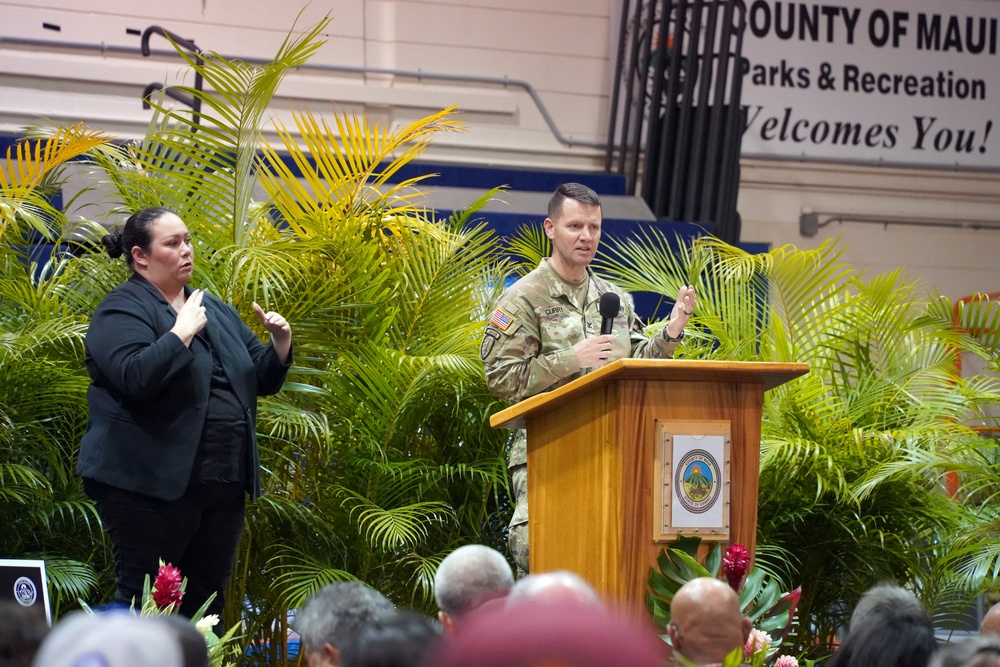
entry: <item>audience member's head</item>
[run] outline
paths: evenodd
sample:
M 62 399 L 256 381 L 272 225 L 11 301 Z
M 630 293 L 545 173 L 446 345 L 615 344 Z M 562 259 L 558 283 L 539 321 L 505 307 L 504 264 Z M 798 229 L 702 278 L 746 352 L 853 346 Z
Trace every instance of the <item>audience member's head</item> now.
M 987 634 L 1000 635 L 1000 601 L 990 607 L 984 616 L 980 628 L 980 634 L 986 635 Z
M 895 584 L 884 582 L 872 587 L 861 596 L 851 616 L 849 627 L 850 632 L 872 624 L 877 624 L 887 616 L 909 618 L 917 622 L 930 621 L 923 605 L 913 593 Z
M 723 662 L 724 657 L 737 647 L 742 647 L 748 638 L 752 625 L 749 619 L 743 616 L 737 595 L 729 585 L 717 579 L 704 577 L 690 580 L 679 589 L 671 601 L 671 621 L 667 628 L 674 650 L 696 665 L 703 665 Z
M 830 662 L 831 667 L 866 667 L 873 664 L 882 667 L 926 667 L 937 647 L 933 625 L 923 606 L 916 597 L 895 585 L 880 584 L 864 594 L 859 602 L 860 614 L 857 608 L 852 616 L 849 632 Z
M 0 604 L 0 667 L 29 667 L 38 648 L 49 629 L 44 612 L 39 605 L 25 607 L 12 600 L 2 600 Z
M 308 667 L 335 667 L 340 664 L 340 651 L 358 636 L 363 628 L 374 621 L 380 620 L 395 613 L 394 605 L 384 596 L 360 582 L 333 583 L 314 593 L 298 613 L 294 625 L 300 636 L 302 650 L 306 656 Z
M 564 601 L 557 607 L 545 602 L 523 600 L 515 605 L 486 605 L 464 619 L 460 632 L 453 637 L 439 642 L 424 665 L 436 667 L 497 667 L 555 665 L 562 667 L 661 667 L 666 657 L 666 645 L 657 635 L 653 626 L 633 622 L 591 602 L 583 603 L 577 600 Z
M 458 619 L 489 600 L 506 596 L 514 585 L 513 573 L 509 564 L 501 553 L 484 545 L 473 544 L 460 547 L 444 558 L 437 570 L 434 584 L 436 601 L 440 610 L 439 619 L 442 625 L 449 633 L 453 633 Z
M 1000 667 L 1000 637 L 993 635 L 987 635 L 979 637 L 971 637 L 960 642 L 942 647 L 935 653 L 930 662 L 930 667 Z
M 342 667 L 420 667 L 425 656 L 441 636 L 440 630 L 430 618 L 408 610 L 401 610 L 396 613 L 372 622 L 364 627 L 355 639 L 345 645 L 340 655 Z
M 937 647 L 932 625 L 920 623 L 905 617 L 888 617 L 881 619 L 878 623 L 858 628 L 850 632 L 830 661 L 831 667 L 859 667 L 871 665 L 882 667 L 922 667 L 926 666 Z
M 204 637 L 195 627 L 188 618 L 178 615 L 169 615 L 157 617 L 167 624 L 180 646 L 185 667 L 209 667 L 208 646 Z
M 34 661 L 35 667 L 77 667 L 83 665 L 99 665 L 103 667 L 186 667 L 180 643 L 169 625 L 159 617 L 136 617 L 128 613 L 110 613 L 94 615 L 79 611 L 58 622 L 41 644 Z
M 600 607 L 601 603 L 599 596 L 591 585 L 578 575 L 566 569 L 538 574 L 531 574 L 519 580 L 511 590 L 507 598 L 507 606 L 521 605 L 526 602 L 540 604 L 559 605 L 569 603 L 576 603 Z

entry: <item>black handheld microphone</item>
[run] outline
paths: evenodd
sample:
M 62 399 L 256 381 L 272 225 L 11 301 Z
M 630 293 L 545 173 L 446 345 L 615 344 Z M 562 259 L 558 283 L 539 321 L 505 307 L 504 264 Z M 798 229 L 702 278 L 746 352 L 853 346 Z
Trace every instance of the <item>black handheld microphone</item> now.
M 600 333 L 603 335 L 611 334 L 614 320 L 620 312 L 620 298 L 615 292 L 607 292 L 601 295 L 599 306 L 599 311 L 602 317 Z

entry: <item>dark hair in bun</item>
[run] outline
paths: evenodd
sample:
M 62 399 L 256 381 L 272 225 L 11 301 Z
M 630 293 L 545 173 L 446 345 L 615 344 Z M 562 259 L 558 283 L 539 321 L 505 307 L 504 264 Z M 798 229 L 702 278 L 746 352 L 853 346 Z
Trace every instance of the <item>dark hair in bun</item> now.
M 132 248 L 138 246 L 145 253 L 149 252 L 152 239 L 151 225 L 163 215 L 174 212 L 169 209 L 161 207 L 150 207 L 140 210 L 129 217 L 123 225 L 114 228 L 105 236 L 101 240 L 109 256 L 116 258 L 124 255 L 127 263 L 131 269 L 133 265 Z

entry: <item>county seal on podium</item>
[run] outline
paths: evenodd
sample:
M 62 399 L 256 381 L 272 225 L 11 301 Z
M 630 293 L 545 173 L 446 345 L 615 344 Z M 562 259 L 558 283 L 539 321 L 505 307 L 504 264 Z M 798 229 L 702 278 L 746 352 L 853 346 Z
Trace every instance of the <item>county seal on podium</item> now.
M 654 475 L 654 540 L 658 542 L 671 541 L 682 535 L 696 535 L 705 540 L 728 540 L 730 523 L 730 425 L 729 421 L 713 420 L 694 421 L 688 420 L 657 420 Z

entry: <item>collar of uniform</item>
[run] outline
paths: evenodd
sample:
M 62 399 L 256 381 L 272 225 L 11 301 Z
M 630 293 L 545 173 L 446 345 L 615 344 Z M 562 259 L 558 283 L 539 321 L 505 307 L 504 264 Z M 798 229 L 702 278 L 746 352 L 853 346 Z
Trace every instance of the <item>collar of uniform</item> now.
M 539 268 L 543 273 L 548 283 L 550 297 L 563 296 L 570 296 L 566 289 L 566 282 L 556 271 L 551 263 L 550 258 L 542 258 Z M 601 292 L 597 289 L 594 272 L 591 267 L 587 266 L 586 270 L 588 278 L 588 289 L 587 304 L 600 298 Z

